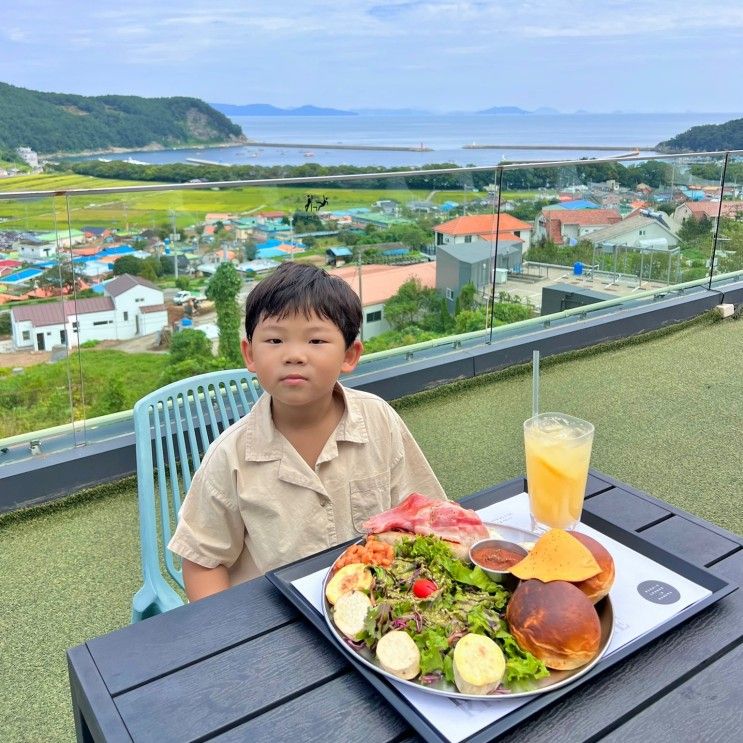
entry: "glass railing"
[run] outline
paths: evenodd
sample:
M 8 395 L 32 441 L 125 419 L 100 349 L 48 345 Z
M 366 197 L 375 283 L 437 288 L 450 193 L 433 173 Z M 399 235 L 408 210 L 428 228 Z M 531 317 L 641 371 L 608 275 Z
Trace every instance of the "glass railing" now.
M 740 280 L 743 275 L 743 209 L 741 152 L 670 157 L 605 159 L 327 176 L 316 166 L 316 176 L 255 181 L 167 184 L 114 183 L 75 176 L 41 176 L 34 182 L 39 191 L 0 192 L 0 409 L 0 466 L 38 454 L 45 454 L 131 432 L 131 408 L 137 399 L 168 381 L 217 368 L 241 365 L 235 339 L 219 341 L 218 318 L 205 290 L 221 263 L 231 263 L 241 280 L 236 300 L 241 305 L 253 285 L 284 260 L 308 261 L 342 276 L 360 294 L 364 308 L 363 338 L 367 351 L 355 374 L 360 375 L 651 303 L 666 297 Z

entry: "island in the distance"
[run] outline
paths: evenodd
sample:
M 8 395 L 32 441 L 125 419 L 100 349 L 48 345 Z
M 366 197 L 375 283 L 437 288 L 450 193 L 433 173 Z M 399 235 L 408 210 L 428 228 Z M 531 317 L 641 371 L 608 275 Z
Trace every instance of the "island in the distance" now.
M 235 104 L 213 103 L 210 105 L 218 111 L 228 116 L 356 116 L 356 112 L 330 108 L 317 107 L 312 105 L 305 105 L 293 108 L 282 108 L 267 104 L 260 103 L 250 104 Z

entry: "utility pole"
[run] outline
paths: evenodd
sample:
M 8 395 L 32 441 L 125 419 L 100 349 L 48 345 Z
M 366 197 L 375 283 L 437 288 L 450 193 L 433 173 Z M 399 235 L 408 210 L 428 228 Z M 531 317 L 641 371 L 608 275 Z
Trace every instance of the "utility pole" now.
M 174 267 L 174 276 L 177 283 L 178 277 L 178 259 L 176 245 L 177 236 L 176 229 L 176 221 L 175 212 L 171 210 L 170 214 L 172 222 L 171 247 L 173 253 Z
M 359 297 L 362 310 L 362 319 L 360 327 L 360 336 L 362 343 L 364 339 L 364 325 L 365 315 L 363 305 L 362 276 L 362 260 L 361 256 L 362 252 L 359 248 L 357 251 L 357 263 L 359 286 Z

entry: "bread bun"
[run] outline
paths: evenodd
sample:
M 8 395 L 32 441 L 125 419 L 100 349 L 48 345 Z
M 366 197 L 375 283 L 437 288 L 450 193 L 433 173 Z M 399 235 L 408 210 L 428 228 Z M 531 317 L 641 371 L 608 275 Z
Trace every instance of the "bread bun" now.
M 543 661 L 547 667 L 558 670 L 570 670 L 584 665 L 593 659 L 598 652 L 601 638 L 601 629 L 598 615 L 594 607 L 584 593 L 573 584 L 565 581 L 553 581 L 546 583 L 532 579 L 520 583 L 510 599 L 506 613 L 506 619 L 511 632 L 521 647 Z
M 586 580 L 574 583 L 589 599 L 594 605 L 609 593 L 615 579 L 615 568 L 612 556 L 604 546 L 588 535 L 573 531 L 571 535 L 589 549 L 601 569 L 599 574 Z

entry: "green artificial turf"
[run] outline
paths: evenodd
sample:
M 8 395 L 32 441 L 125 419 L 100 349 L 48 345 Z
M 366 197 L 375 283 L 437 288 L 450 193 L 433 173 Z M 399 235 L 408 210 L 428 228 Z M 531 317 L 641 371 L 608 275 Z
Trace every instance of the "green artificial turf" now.
M 707 318 L 679 329 L 546 361 L 541 372 L 541 410 L 558 410 L 587 418 L 597 426 L 592 466 L 735 532 L 743 533 L 741 507 L 743 480 L 740 469 L 740 423 L 743 411 L 743 321 L 713 322 Z M 5 741 L 72 741 L 74 737 L 65 654 L 65 649 L 128 624 L 131 598 L 140 585 L 135 482 L 130 479 L 57 502 L 0 518 L 0 740 Z M 450 497 L 456 498 L 523 473 L 522 421 L 531 413 L 531 368 L 523 367 L 485 378 L 454 384 L 405 399 L 396 404 L 435 469 Z

